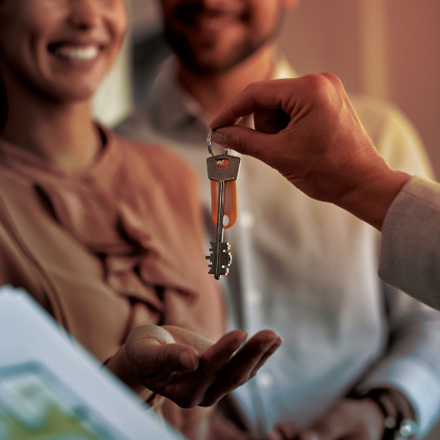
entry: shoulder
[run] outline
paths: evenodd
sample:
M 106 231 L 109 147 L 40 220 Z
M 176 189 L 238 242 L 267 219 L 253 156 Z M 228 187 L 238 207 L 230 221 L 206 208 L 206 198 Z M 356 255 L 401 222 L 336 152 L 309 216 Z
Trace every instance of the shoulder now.
M 360 94 L 350 94 L 350 98 L 355 109 L 361 121 L 371 136 L 378 135 L 386 131 L 392 130 L 397 133 L 404 132 L 413 131 L 415 130 L 411 122 L 398 107 L 389 101 L 378 98 Z

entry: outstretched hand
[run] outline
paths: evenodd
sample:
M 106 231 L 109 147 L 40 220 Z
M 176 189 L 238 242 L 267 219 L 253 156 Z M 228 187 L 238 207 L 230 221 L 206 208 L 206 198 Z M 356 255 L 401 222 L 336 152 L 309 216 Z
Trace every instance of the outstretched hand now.
M 239 330 L 225 334 L 218 342 L 214 343 L 192 331 L 174 326 L 163 326 L 147 325 L 138 328 L 131 333 L 126 343 L 110 361 L 107 366 L 129 386 L 137 392 L 142 386 L 170 399 L 182 407 L 208 406 L 213 404 L 226 394 L 248 381 L 277 349 L 281 343 L 281 338 L 271 330 L 264 330 L 259 332 L 246 342 L 246 334 Z
M 234 99 L 223 107 L 211 123 L 213 131 L 212 141 L 257 158 L 276 169 L 299 189 L 312 198 L 333 203 L 348 210 L 380 229 L 386 211 L 390 203 L 409 177 L 403 173 L 393 172 L 377 152 L 359 120 L 338 77 L 332 74 L 313 74 L 297 78 L 266 81 L 251 84 Z M 255 130 L 235 124 L 243 117 L 253 114 Z M 366 201 L 373 200 L 372 204 L 362 205 Z

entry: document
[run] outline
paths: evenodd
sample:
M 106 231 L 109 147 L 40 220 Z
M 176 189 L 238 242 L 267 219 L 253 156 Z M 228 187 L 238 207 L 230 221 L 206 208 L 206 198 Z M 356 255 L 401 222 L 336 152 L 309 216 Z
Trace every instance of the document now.
M 66 332 L 25 292 L 7 286 L 0 288 L 0 440 L 182 440 L 183 438 L 141 400 L 127 388 Z

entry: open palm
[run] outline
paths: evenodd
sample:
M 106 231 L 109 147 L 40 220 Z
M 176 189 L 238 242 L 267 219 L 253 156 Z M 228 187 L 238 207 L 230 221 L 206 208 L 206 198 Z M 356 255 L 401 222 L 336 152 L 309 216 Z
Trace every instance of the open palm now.
M 148 325 L 136 329 L 129 337 L 126 344 L 126 353 L 140 382 L 149 389 L 172 400 L 181 407 L 206 406 L 212 405 L 223 396 L 250 379 L 281 344 L 281 338 L 272 331 L 263 329 L 245 343 L 246 335 L 243 331 L 238 330 L 227 333 L 215 343 L 189 330 L 174 326 L 164 326 L 160 327 Z

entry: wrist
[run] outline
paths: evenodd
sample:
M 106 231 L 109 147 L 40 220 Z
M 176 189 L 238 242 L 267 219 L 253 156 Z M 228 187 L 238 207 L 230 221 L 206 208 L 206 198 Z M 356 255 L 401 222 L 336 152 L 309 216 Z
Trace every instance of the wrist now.
M 373 389 L 365 393 L 351 395 L 354 399 L 367 399 L 374 403 L 380 411 L 383 417 L 383 431 L 382 440 L 412 440 L 416 439 L 417 433 L 417 426 L 415 412 L 412 406 L 406 397 L 400 392 L 393 389 L 380 388 Z
M 358 185 L 344 196 L 338 204 L 341 208 L 345 209 L 362 220 L 365 221 L 380 231 L 390 206 L 402 188 L 411 176 L 403 172 L 393 170 L 389 168 L 385 168 L 380 171 L 378 175 Z

